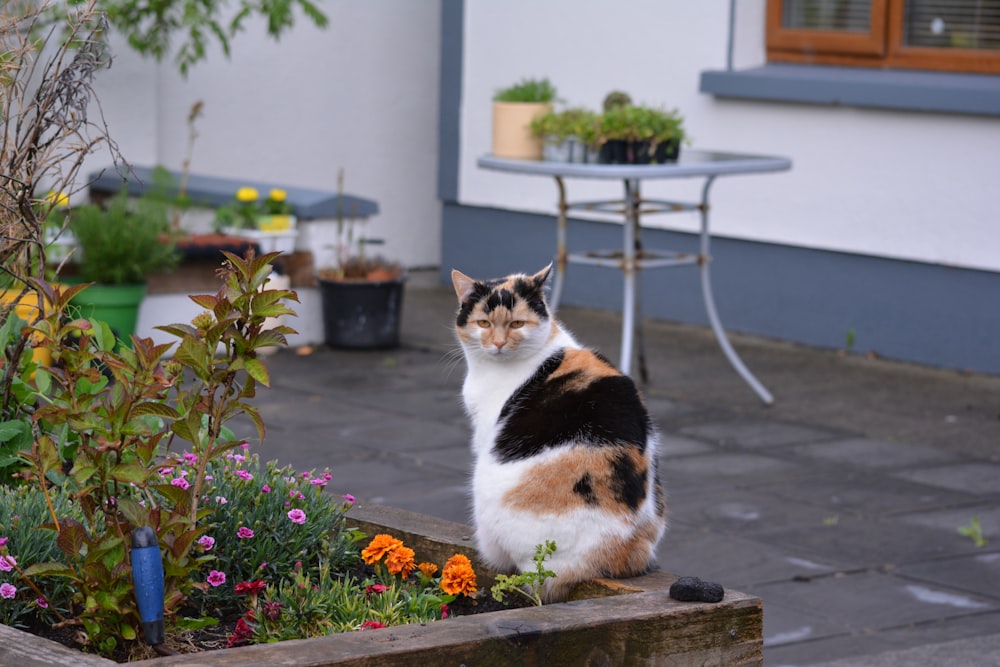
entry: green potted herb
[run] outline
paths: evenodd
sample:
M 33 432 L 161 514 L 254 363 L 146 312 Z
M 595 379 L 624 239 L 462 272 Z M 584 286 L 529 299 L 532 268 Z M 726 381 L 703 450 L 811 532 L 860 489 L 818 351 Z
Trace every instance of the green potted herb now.
M 497 157 L 538 160 L 542 159 L 542 143 L 540 138 L 532 133 L 530 125 L 533 118 L 551 112 L 557 96 L 556 89 L 547 78 L 537 79 L 529 78 L 497 91 L 493 98 L 493 120 L 492 153 Z
M 585 162 L 588 145 L 592 144 L 597 137 L 596 126 L 596 114 L 584 108 L 576 107 L 557 112 L 550 112 L 534 118 L 531 122 L 531 130 L 534 135 L 541 138 L 543 143 L 543 159 L 552 161 L 573 162 Z
M 180 255 L 171 234 L 168 202 L 157 193 L 131 199 L 124 189 L 102 206 L 91 204 L 74 207 L 70 212 L 69 227 L 77 242 L 75 260 L 80 280 L 94 285 L 80 293 L 74 303 L 84 309 L 84 315 L 106 321 L 121 339 L 134 333 L 140 304 L 145 294 L 147 276 L 172 269 L 180 262 Z
M 681 143 L 685 138 L 682 118 L 676 110 L 669 111 L 643 106 L 626 105 L 610 107 L 601 115 L 598 124 L 600 151 L 600 162 L 614 164 L 642 164 L 672 162 L 677 160 Z

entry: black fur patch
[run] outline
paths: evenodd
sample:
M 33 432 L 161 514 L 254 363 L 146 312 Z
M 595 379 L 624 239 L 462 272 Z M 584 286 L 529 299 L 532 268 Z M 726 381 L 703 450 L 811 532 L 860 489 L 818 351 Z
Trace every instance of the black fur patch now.
M 622 375 L 599 378 L 582 389 L 568 391 L 564 386 L 580 373 L 569 373 L 556 378 L 550 377 L 562 362 L 564 354 L 561 350 L 541 364 L 533 376 L 512 395 L 502 409 L 499 420 L 503 425 L 493 450 L 502 463 L 530 458 L 548 448 L 571 442 L 595 446 L 631 445 L 644 452 L 647 434 L 651 426 L 648 414 L 631 379 Z
M 538 284 L 532 280 L 518 279 L 515 283 L 515 291 L 521 298 L 525 300 L 527 306 L 540 317 L 545 318 L 549 317 L 548 310 L 544 300 L 542 284 Z
M 472 311 L 476 305 L 489 293 L 490 289 L 488 285 L 480 282 L 476 282 L 471 293 L 462 303 L 459 309 L 456 321 L 457 326 L 462 327 L 466 326 Z
M 484 308 L 487 314 L 500 307 L 504 307 L 509 310 L 513 310 L 515 302 L 515 297 L 514 293 L 507 289 L 496 289 L 487 298 Z
M 584 501 L 589 505 L 597 505 L 598 501 L 593 489 L 591 478 L 589 473 L 585 473 L 573 486 L 573 492 L 581 496 Z
M 613 467 L 612 483 L 611 487 L 617 500 L 633 510 L 637 509 L 646 496 L 647 471 L 645 467 L 640 470 L 636 468 L 634 461 L 623 449 L 616 454 L 612 463 Z

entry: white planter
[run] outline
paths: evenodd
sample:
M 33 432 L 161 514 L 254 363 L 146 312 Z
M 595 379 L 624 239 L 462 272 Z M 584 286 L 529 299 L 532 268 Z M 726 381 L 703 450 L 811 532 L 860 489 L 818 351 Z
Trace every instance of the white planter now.
M 290 253 L 294 251 L 299 230 L 293 228 L 287 231 L 268 231 L 249 229 L 226 227 L 222 231 L 226 234 L 251 240 L 258 244 L 262 253 L 275 252 Z

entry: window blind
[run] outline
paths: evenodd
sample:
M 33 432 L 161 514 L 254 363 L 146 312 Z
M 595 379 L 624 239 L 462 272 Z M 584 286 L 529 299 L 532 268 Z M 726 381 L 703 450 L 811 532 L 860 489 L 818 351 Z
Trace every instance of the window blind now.
M 1000 0 L 906 0 L 905 5 L 903 35 L 904 45 L 922 47 L 1000 50 Z
M 784 28 L 799 29 L 856 32 L 867 32 L 870 28 L 871 0 L 785 0 L 782 4 L 782 24 Z

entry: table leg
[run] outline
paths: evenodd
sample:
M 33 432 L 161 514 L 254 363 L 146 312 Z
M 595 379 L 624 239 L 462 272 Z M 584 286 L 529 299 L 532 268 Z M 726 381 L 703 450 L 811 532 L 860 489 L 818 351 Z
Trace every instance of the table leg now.
M 633 208 L 634 232 L 633 244 L 634 250 L 634 298 L 635 302 L 634 313 L 634 327 L 632 331 L 634 336 L 639 377 L 640 381 L 645 384 L 649 382 L 649 376 L 645 353 L 642 300 L 642 276 L 641 259 L 643 250 L 641 235 L 642 229 L 640 217 L 640 213 L 642 202 L 639 180 L 634 180 L 632 190 L 632 198 L 629 205 Z
M 554 315 L 557 311 L 563 288 L 568 261 L 567 242 L 567 219 L 568 207 L 566 196 L 565 186 L 560 176 L 554 176 L 559 193 L 557 227 L 556 274 L 549 300 L 550 312 Z
M 635 200 L 637 183 L 633 180 L 624 180 L 625 219 L 623 226 L 623 256 L 622 260 L 623 282 L 623 306 L 620 363 L 620 370 L 627 375 L 631 373 L 631 365 L 633 354 L 633 342 L 635 330 L 635 309 L 636 303 L 635 278 L 637 270 L 636 263 L 635 241 L 636 237 L 638 206 Z
M 708 194 L 715 177 L 710 175 L 704 184 L 701 202 L 699 207 L 701 220 L 700 235 L 700 252 L 699 263 L 703 300 L 710 323 L 718 343 L 731 365 L 764 403 L 769 405 L 773 403 L 773 396 L 764 386 L 747 368 L 731 345 L 719 319 L 716 309 L 711 283 L 709 266 L 711 261 L 710 250 L 709 215 Z

